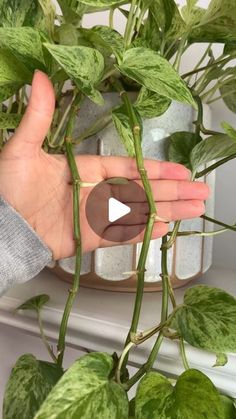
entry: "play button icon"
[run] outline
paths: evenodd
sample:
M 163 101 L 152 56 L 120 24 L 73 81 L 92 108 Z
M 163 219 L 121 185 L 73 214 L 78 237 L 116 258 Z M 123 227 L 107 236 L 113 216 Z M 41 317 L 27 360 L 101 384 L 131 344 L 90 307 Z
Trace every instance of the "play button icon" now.
M 146 196 L 144 189 L 137 182 L 128 180 L 120 184 L 113 183 L 114 179 L 108 179 L 99 183 L 92 189 L 87 198 L 85 206 L 86 216 L 89 225 L 94 232 L 103 239 L 112 242 L 118 242 L 120 243 L 128 241 L 136 237 L 145 229 L 148 216 L 148 208 Z
M 109 214 L 108 218 L 111 223 L 116 221 L 131 212 L 131 208 L 114 198 L 110 198 L 109 201 L 109 205 L 108 214 Z

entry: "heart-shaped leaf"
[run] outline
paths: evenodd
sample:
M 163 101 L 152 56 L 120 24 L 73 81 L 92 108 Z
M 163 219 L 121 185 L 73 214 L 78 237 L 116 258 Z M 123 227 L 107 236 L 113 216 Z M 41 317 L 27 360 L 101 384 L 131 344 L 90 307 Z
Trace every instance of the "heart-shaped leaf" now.
M 166 139 L 168 160 L 174 162 L 182 164 L 186 166 L 187 168 L 191 169 L 190 156 L 191 152 L 196 145 L 201 142 L 202 138 L 194 133 L 188 132 L 177 132 L 174 133 Z
M 149 91 L 149 90 L 144 87 L 143 86 L 136 101 L 134 105 L 137 110 L 142 117 L 145 118 L 154 118 L 160 116 L 165 113 L 168 109 L 171 103 L 171 100 L 154 92 Z
M 185 83 L 167 60 L 154 51 L 150 49 L 140 47 L 138 48 L 132 48 L 126 51 L 122 62 L 119 68 L 121 73 L 134 80 L 148 89 L 170 99 L 190 104 L 195 106 L 195 102 L 190 91 Z
M 220 395 L 209 378 L 199 371 L 191 369 L 182 374 L 173 388 L 167 378 L 155 372 L 148 373 L 141 381 L 138 387 L 135 404 L 135 419 L 175 419 L 179 418 L 184 419 L 222 419 L 223 410 Z
M 113 358 L 105 353 L 90 353 L 77 361 L 67 371 L 59 382 L 51 392 L 39 411 L 36 415 L 34 419 L 46 419 L 51 418 L 55 419 L 59 418 L 74 419 L 81 418 L 85 419 L 98 418 L 127 419 L 129 407 L 126 392 L 121 386 L 109 378 L 113 368 Z
M 98 90 L 96 90 L 94 86 L 101 80 L 104 69 L 104 60 L 100 52 L 94 49 L 82 46 L 68 46 L 56 45 L 45 43 L 44 45 L 49 52 L 65 71 L 68 75 L 76 84 L 81 91 L 93 101 L 98 104 L 103 104 L 103 99 Z
M 231 139 L 228 135 L 223 134 L 219 134 L 207 138 L 196 145 L 191 152 L 190 159 L 193 170 L 196 170 L 200 166 L 205 163 L 211 162 L 213 160 L 221 158 L 227 157 L 236 153 L 236 145 L 235 141 Z
M 28 27 L 23 27 L 19 28 L 0 28 L 0 47 L 9 50 L 14 55 L 19 62 L 24 64 L 24 66 L 32 72 L 36 69 L 40 69 L 45 71 L 45 65 L 40 34 L 36 29 Z
M 176 312 L 170 323 L 170 327 L 174 329 L 190 344 L 196 347 L 211 351 L 217 353 L 236 352 L 236 299 L 221 289 L 200 285 L 189 289 L 185 292 L 184 299 L 184 303 Z
M 96 26 L 88 30 L 84 29 L 83 32 L 85 38 L 89 40 L 96 49 L 99 45 L 101 46 L 111 53 L 114 53 L 120 63 L 122 59 L 124 51 L 124 42 L 122 36 L 116 31 L 108 27 L 104 26 Z
M 3 407 L 3 419 L 32 419 L 54 386 L 56 384 L 63 374 L 63 370 L 54 364 L 47 362 L 37 360 L 32 354 L 26 354 L 19 358 L 12 371 L 5 391 Z
M 48 295 L 44 294 L 43 294 L 31 298 L 19 306 L 18 306 L 16 310 L 33 310 L 37 312 L 39 312 L 42 308 L 45 305 L 49 302 L 50 298 Z

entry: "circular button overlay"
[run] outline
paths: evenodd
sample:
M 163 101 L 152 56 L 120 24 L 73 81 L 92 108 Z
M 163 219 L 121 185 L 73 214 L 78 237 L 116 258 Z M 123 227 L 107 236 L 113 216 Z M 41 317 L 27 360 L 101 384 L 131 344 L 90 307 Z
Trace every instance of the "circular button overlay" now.
M 87 220 L 92 230 L 101 238 L 113 242 L 120 243 L 132 240 L 137 236 L 145 229 L 148 216 L 148 206 L 145 192 L 142 186 L 135 182 L 124 178 L 111 178 L 97 184 L 92 190 L 88 196 L 85 209 Z

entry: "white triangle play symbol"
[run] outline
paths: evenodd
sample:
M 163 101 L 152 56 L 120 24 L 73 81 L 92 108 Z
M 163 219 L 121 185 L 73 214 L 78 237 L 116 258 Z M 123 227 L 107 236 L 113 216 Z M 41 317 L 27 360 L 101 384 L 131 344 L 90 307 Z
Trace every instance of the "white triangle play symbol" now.
M 109 204 L 108 213 L 109 222 L 113 222 L 121 218 L 127 214 L 131 212 L 131 208 L 119 201 L 114 198 L 110 198 L 109 200 Z

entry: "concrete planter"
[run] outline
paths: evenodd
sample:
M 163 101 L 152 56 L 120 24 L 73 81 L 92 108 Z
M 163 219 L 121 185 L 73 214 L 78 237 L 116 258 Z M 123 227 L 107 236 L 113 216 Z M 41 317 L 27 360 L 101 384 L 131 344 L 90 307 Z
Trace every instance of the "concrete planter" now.
M 97 250 L 83 256 L 81 275 L 81 282 L 83 286 L 110 290 L 127 291 L 134 291 L 136 287 L 136 278 L 123 273 L 135 271 L 142 244 L 137 245 L 126 245 Z M 207 271 L 211 265 L 213 237 L 179 237 L 174 247 L 169 253 L 168 260 L 169 270 L 174 287 L 182 286 L 187 282 Z M 143 153 L 145 157 L 160 160 L 165 160 L 165 138 L 175 131 L 191 131 L 193 127 L 193 122 L 196 118 L 195 111 L 189 106 L 175 102 L 173 102 L 168 111 L 162 117 L 144 120 Z M 77 154 L 99 154 L 107 156 L 121 155 L 126 156 L 127 154 L 112 123 L 98 134 L 86 140 L 77 147 Z M 105 98 L 105 107 L 98 107 L 87 100 L 81 110 L 77 123 L 75 135 L 79 135 L 97 119 L 107 112 L 113 106 L 118 104 L 120 99 L 116 93 L 106 93 Z M 160 279 L 161 263 L 161 255 L 160 251 L 161 239 L 151 241 L 146 268 L 146 291 L 152 291 L 161 289 Z M 66 280 L 71 281 L 73 276 L 75 261 L 73 257 L 59 261 L 54 269 L 59 276 Z M 182 221 L 181 230 L 208 231 L 212 229 L 212 225 L 199 218 Z M 214 216 L 214 192 L 206 204 L 206 214 Z M 205 106 L 205 125 L 210 128 L 211 124 L 210 109 Z M 211 174 L 205 179 L 199 179 L 206 181 L 214 191 L 215 175 Z

